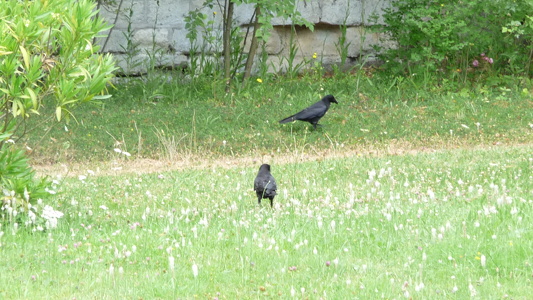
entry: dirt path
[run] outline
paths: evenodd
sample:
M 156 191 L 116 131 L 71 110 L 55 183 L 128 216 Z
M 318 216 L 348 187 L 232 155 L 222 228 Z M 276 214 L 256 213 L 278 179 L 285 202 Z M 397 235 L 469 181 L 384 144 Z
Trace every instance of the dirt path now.
M 38 175 L 47 175 L 53 177 L 72 177 L 89 173 L 100 176 L 108 176 L 128 174 L 140 174 L 164 172 L 173 170 L 248 167 L 254 167 L 264 163 L 281 164 L 314 161 L 326 159 L 353 157 L 372 157 L 390 155 L 408 155 L 458 149 L 489 149 L 497 147 L 507 147 L 520 146 L 533 147 L 533 143 L 529 144 L 501 144 L 479 145 L 444 144 L 429 146 L 420 146 L 394 141 L 385 146 L 377 147 L 367 147 L 345 149 L 341 147 L 319 151 L 315 149 L 305 149 L 304 152 L 261 154 L 256 156 L 228 157 L 230 156 L 209 158 L 198 156 L 188 156 L 174 160 L 136 159 L 126 158 L 109 161 L 93 163 L 61 163 L 50 165 L 33 165 Z

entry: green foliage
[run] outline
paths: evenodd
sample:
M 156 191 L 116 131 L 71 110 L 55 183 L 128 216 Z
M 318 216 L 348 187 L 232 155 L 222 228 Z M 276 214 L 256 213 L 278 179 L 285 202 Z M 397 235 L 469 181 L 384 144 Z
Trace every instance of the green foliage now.
M 260 29 L 257 33 L 257 37 L 261 40 L 266 41 L 270 36 L 272 29 L 273 31 L 272 18 L 279 17 L 286 19 L 290 19 L 292 25 L 296 25 L 305 26 L 311 30 L 314 30 L 314 25 L 302 17 L 300 12 L 297 9 L 297 0 L 284 0 L 280 1 L 260 0 L 236 0 L 232 1 L 238 5 L 243 4 L 252 4 L 255 6 L 260 8 L 261 12 L 258 21 L 261 25 Z
M 50 197 L 53 192 L 52 182 L 47 178 L 36 179 L 34 170 L 28 165 L 28 159 L 23 151 L 18 149 L 13 144 L 0 148 L 0 185 L 1 189 L 0 200 L 0 221 L 7 223 L 14 223 L 37 230 L 56 227 L 57 219 L 61 217 L 61 213 L 54 210 L 49 206 L 44 206 L 43 201 Z M 47 214 L 52 211 L 52 215 Z
M 34 171 L 29 167 L 27 158 L 22 150 L 17 150 L 14 146 L 0 148 L 0 179 L 4 194 L 4 203 L 9 195 L 15 201 L 13 206 L 26 208 L 30 204 L 35 204 L 38 199 L 42 199 L 49 195 L 45 190 L 45 188 L 49 187 L 49 181 L 45 179 L 38 180 L 34 180 Z
M 190 56 L 190 74 L 195 75 L 201 74 L 210 75 L 219 74 L 222 68 L 217 59 L 220 55 L 217 53 L 221 47 L 221 29 L 216 21 L 217 15 L 215 11 L 209 16 L 201 11 L 205 8 L 213 9 L 213 1 L 206 1 L 202 7 L 191 11 L 185 17 L 185 27 L 187 30 L 187 37 L 190 43 L 189 58 Z M 209 57 L 213 54 L 214 58 Z
M 509 67 L 512 72 L 520 74 L 523 73 L 531 75 L 533 74 L 531 67 L 533 56 L 533 16 L 529 15 L 533 10 L 533 2 L 527 2 L 522 4 L 528 3 L 525 8 L 521 9 L 522 15 L 519 16 L 513 15 L 513 19 L 502 27 L 502 32 L 504 35 L 504 40 L 506 44 L 513 45 L 513 47 L 508 47 L 502 50 L 502 57 L 507 60 Z M 527 15 L 523 15 L 524 11 L 528 13 Z
M 6 132 L 8 124 L 17 118 L 24 120 L 32 114 L 38 114 L 40 109 L 48 103 L 54 101 L 56 119 L 61 120 L 66 113 L 68 117 L 73 106 L 93 100 L 108 98 L 101 94 L 115 69 L 113 60 L 107 55 L 97 55 L 98 47 L 91 42 L 102 31 L 108 29 L 101 19 L 96 18 L 95 4 L 88 0 L 83 0 L 74 2 L 66 0 L 40 1 L 23 2 L 15 0 L 4 1 L 0 9 L 0 108 L 3 113 L 0 118 L 0 133 Z
M 307 58 L 303 60 L 296 64 L 296 58 L 299 49 L 295 40 L 296 38 L 296 30 L 294 25 L 291 25 L 291 30 L 289 44 L 288 42 L 289 48 L 289 52 L 287 57 L 282 57 L 280 60 L 280 65 L 279 70 L 281 73 L 281 65 L 283 65 L 283 62 L 286 61 L 287 65 L 284 76 L 286 76 L 289 78 L 296 78 L 300 74 L 302 70 L 308 63 Z
M 427 69 L 434 71 L 445 63 L 447 56 L 463 49 L 469 44 L 461 38 L 467 25 L 462 15 L 456 12 L 467 10 L 451 3 L 455 1 L 445 1 L 437 2 L 429 0 L 399 0 L 393 1 L 390 8 L 385 9 L 384 20 L 387 25 L 381 28 L 398 44 L 397 48 L 388 51 L 384 58 L 388 62 L 388 67 L 392 67 L 396 71 L 403 71 L 413 65 L 422 70 Z
M 11 222 L 18 212 L 26 212 L 31 224 L 35 224 L 37 210 L 36 201 L 47 195 L 46 188 L 50 185 L 46 179 L 35 179 L 24 153 L 11 144 L 28 130 L 37 129 L 39 125 L 28 125 L 27 120 L 33 115 L 38 115 L 45 108 L 50 108 L 47 113 L 58 120 L 70 117 L 72 108 L 91 101 L 105 99 L 110 96 L 103 94 L 115 68 L 111 55 L 97 55 L 99 47 L 93 44 L 93 39 L 109 27 L 100 19 L 96 17 L 95 3 L 89 0 L 71 1 L 67 0 L 33 1 L 7 0 L 0 7 L 0 172 L 1 177 L 0 184 L 3 194 L 3 206 L 2 215 L 5 220 L 6 212 Z M 44 219 L 53 210 L 48 206 L 44 206 Z
M 136 68 L 142 65 L 142 61 L 139 61 L 136 57 L 140 52 L 137 46 L 138 46 L 134 41 L 134 32 L 132 26 L 132 19 L 136 2 L 132 1 L 129 8 L 124 9 L 124 19 L 126 20 L 127 26 L 126 30 L 121 33 L 125 37 L 126 44 L 120 46 L 122 50 L 125 54 L 125 67 L 121 68 L 120 72 L 127 74 L 133 73 Z M 117 15 L 121 12 L 117 11 Z
M 348 56 L 348 51 L 351 44 L 351 42 L 348 42 L 347 35 L 347 28 L 348 30 L 347 22 L 349 15 L 348 9 L 347 9 L 345 17 L 343 21 L 343 24 L 339 25 L 340 35 L 338 40 L 335 44 L 335 47 L 340 58 L 340 67 L 344 66 L 347 60 Z M 348 7 L 349 9 L 350 2 L 348 2 Z M 363 34 L 363 39 L 365 38 Z
M 219 33 L 222 29 L 216 24 L 222 24 L 222 22 L 216 20 L 218 16 L 215 10 L 215 4 L 213 0 L 206 0 L 201 7 L 189 12 L 185 19 L 187 34 L 190 44 L 190 68 L 191 74 L 199 75 L 197 74 L 217 75 L 221 74 L 222 64 L 220 60 L 221 38 Z M 314 25 L 302 18 L 300 13 L 296 9 L 296 5 L 297 1 L 293 0 L 275 1 L 259 1 L 233 1 L 236 5 L 247 4 L 252 4 L 260 8 L 261 13 L 258 17 L 259 29 L 255 34 L 262 44 L 267 41 L 273 28 L 271 20 L 275 17 L 279 17 L 291 20 L 292 25 L 304 25 L 312 30 Z M 243 34 L 240 27 L 231 24 L 231 77 L 234 78 L 243 67 L 249 54 L 244 54 L 244 45 L 254 38 L 249 36 L 250 30 Z M 263 75 L 268 68 L 265 59 L 260 59 L 261 66 L 258 68 Z M 203 12 L 206 8 L 214 12 L 211 14 L 207 14 Z M 300 68 L 302 66 L 291 66 L 291 70 Z M 294 57 L 286 59 L 292 62 Z M 296 50 L 293 45 L 290 51 Z M 217 7 L 222 11 L 225 7 Z M 224 5 L 228 5 L 227 1 Z
M 397 44 L 396 48 L 387 51 L 381 56 L 386 63 L 385 68 L 396 73 L 406 72 L 432 74 L 438 71 L 445 73 L 458 70 L 477 76 L 477 70 L 471 68 L 474 59 L 483 53 L 494 59 L 494 65 L 498 72 L 529 74 L 532 49 L 531 29 L 528 16 L 533 7 L 531 1 L 500 0 L 496 1 L 466 1 L 449 0 L 443 1 L 421 0 L 399 0 L 391 2 L 391 7 L 385 10 L 383 17 L 385 24 L 380 30 L 385 33 Z

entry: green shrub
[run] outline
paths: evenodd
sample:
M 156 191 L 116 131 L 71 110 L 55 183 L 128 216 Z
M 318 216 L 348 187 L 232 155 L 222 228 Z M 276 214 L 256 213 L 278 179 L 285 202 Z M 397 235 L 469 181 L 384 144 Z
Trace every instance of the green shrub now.
M 0 7 L 0 179 L 1 203 L 0 218 L 11 222 L 36 225 L 40 228 L 47 227 L 54 227 L 61 214 L 48 205 L 44 205 L 42 199 L 48 195 L 49 181 L 45 179 L 36 179 L 23 151 L 16 148 L 15 141 L 32 128 L 26 121 L 33 115 L 46 111 L 53 111 L 51 117 L 55 117 L 58 121 L 72 115 L 72 109 L 78 105 L 110 97 L 103 94 L 115 68 L 114 62 L 111 56 L 98 54 L 99 47 L 92 42 L 103 30 L 110 29 L 97 15 L 95 1 L 87 0 L 70 1 L 66 0 L 32 1 L 6 0 Z M 43 110 L 47 106 L 54 108 L 49 110 Z
M 0 200 L 0 219 L 5 222 L 21 224 L 37 230 L 42 230 L 46 228 L 54 228 L 57 224 L 57 219 L 61 217 L 62 213 L 54 210 L 50 205 L 44 205 L 43 200 L 47 199 L 54 191 L 52 187 L 52 182 L 47 178 L 36 179 L 34 172 L 28 164 L 28 159 L 22 150 L 18 149 L 11 144 L 0 148 L 0 185 L 1 189 Z
M 379 28 L 397 43 L 397 47 L 384 52 L 382 58 L 386 63 L 384 67 L 396 73 L 438 72 L 445 73 L 449 71 L 468 73 L 475 75 L 482 73 L 474 65 L 474 61 L 483 55 L 493 59 L 493 69 L 499 73 L 524 74 L 531 75 L 530 70 L 531 57 L 533 46 L 532 39 L 533 29 L 531 19 L 527 16 L 533 9 L 531 1 L 515 1 L 511 0 L 483 1 L 479 0 L 469 1 L 445 0 L 441 1 L 423 0 L 395 0 L 383 15 L 385 25 Z
M 116 67 L 111 56 L 97 54 L 99 47 L 93 43 L 93 39 L 102 31 L 108 28 L 102 20 L 96 18 L 95 3 L 89 0 L 72 1 L 64 0 L 38 1 L 25 1 L 9 0 L 0 5 L 0 109 L 3 113 L 0 117 L 0 133 L 5 133 L 14 121 L 18 124 L 12 130 L 13 135 L 22 134 L 22 123 L 33 114 L 38 114 L 43 106 L 51 105 L 55 106 L 55 116 L 59 120 L 72 114 L 73 107 L 96 99 L 103 99 L 109 97 L 102 94 Z

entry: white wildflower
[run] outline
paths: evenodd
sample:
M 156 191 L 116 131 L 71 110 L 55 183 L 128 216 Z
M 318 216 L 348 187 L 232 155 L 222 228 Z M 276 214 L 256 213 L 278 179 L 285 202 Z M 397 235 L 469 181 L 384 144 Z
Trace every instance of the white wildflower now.
M 173 256 L 169 256 L 168 260 L 169 262 L 169 269 L 172 271 L 174 271 L 175 265 L 175 258 Z
M 433 200 L 435 199 L 435 194 L 431 188 L 428 188 L 428 189 L 427 193 L 430 199 Z
M 469 286 L 470 294 L 472 298 L 476 296 L 477 294 L 477 292 L 475 288 L 470 281 Z
M 57 227 L 58 219 L 62 217 L 63 213 L 59 211 L 54 210 L 51 206 L 47 205 L 46 205 L 43 210 L 41 217 L 46 220 L 46 226 L 48 229 L 55 228 Z
M 192 269 L 193 275 L 195 278 L 197 277 L 199 272 L 198 267 L 195 263 L 192 265 Z
M 128 157 L 132 155 L 128 152 L 122 150 L 118 148 L 114 148 L 114 151 L 118 153 L 122 154 Z
M 334 232 L 335 232 L 336 223 L 335 220 L 332 220 L 330 224 L 331 231 Z

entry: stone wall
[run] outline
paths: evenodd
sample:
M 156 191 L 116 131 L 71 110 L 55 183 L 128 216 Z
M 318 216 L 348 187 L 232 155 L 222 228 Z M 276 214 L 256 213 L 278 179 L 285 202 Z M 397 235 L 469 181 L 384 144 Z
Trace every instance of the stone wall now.
M 105 5 L 101 6 L 100 15 L 113 26 L 108 38 L 99 40 L 104 52 L 113 53 L 122 69 L 127 73 L 140 73 L 145 71 L 149 61 L 154 61 L 157 67 L 167 67 L 186 66 L 189 61 L 190 43 L 186 36 L 185 17 L 189 11 L 201 8 L 204 0 L 117 0 L 115 6 Z M 296 33 L 292 38 L 292 43 L 296 46 L 297 54 L 294 59 L 295 64 L 302 62 L 305 58 L 310 59 L 315 52 L 326 67 L 341 61 L 337 45 L 341 34 L 340 25 L 346 25 L 348 51 L 347 64 L 352 65 L 360 61 L 373 62 L 375 55 L 372 45 L 377 44 L 387 47 L 387 43 L 382 43 L 379 35 L 369 32 L 368 27 L 374 24 L 371 16 L 375 14 L 380 15 L 383 8 L 387 6 L 389 0 L 325 0 L 321 1 L 303 0 L 298 3 L 298 9 L 304 18 L 315 24 L 315 30 L 311 31 L 304 27 L 296 27 Z M 286 68 L 291 41 L 291 33 L 290 20 L 276 18 L 271 21 L 274 29 L 266 47 L 271 71 L 278 71 Z M 216 5 L 212 10 L 207 8 L 201 9 L 212 22 L 212 34 L 216 37 L 211 44 L 211 53 L 220 53 L 222 49 L 222 14 Z M 253 5 L 240 5 L 235 7 L 235 21 L 244 32 L 248 27 L 253 13 Z M 201 34 L 199 34 L 198 44 L 202 43 Z M 128 42 L 136 47 L 128 47 Z M 135 50 L 127 54 L 127 49 Z

